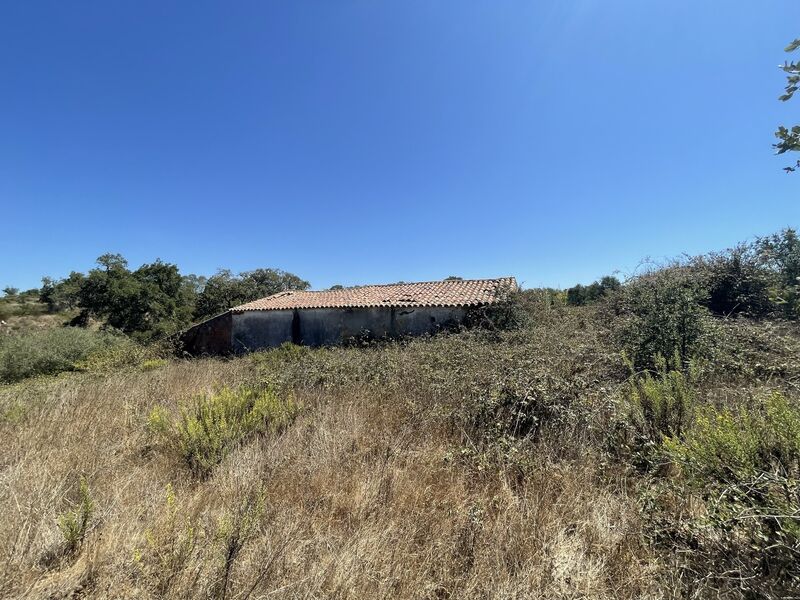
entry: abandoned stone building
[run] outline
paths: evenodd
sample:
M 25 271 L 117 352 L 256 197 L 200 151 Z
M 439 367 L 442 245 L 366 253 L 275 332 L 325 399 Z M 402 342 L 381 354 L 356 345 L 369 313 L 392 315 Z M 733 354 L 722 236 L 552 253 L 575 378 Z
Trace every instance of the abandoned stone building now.
M 513 276 L 499 279 L 455 280 L 363 286 L 322 291 L 285 291 L 235 307 L 226 312 L 194 326 L 182 335 L 184 349 L 193 355 L 242 353 L 255 350 L 277 347 L 286 342 L 314 346 L 334 345 L 358 336 L 374 338 L 409 336 L 427 334 L 463 323 L 470 309 L 497 303 L 518 287 Z

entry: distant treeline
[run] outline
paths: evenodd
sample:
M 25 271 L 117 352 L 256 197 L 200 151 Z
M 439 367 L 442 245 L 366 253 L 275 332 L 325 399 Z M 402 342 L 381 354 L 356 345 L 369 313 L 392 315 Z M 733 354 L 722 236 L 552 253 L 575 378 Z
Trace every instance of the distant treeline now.
M 105 254 L 97 259 L 97 266 L 87 273 L 75 272 L 60 280 L 45 277 L 41 288 L 22 292 L 10 286 L 4 290 L 7 297 L 26 302 L 38 300 L 51 312 L 74 311 L 73 325 L 81 325 L 94 318 L 141 341 L 147 341 L 173 333 L 196 321 L 221 313 L 234 306 L 282 291 L 308 289 L 309 283 L 296 275 L 278 269 L 266 268 L 235 274 L 228 270 L 221 270 L 211 277 L 181 274 L 176 265 L 158 260 L 132 270 L 120 254 Z M 716 316 L 779 317 L 793 319 L 800 317 L 800 239 L 794 229 L 788 228 L 775 234 L 737 245 L 732 249 L 653 266 L 622 282 L 613 276 L 606 276 L 589 285 L 577 285 L 566 290 L 539 290 L 547 293 L 550 302 L 578 306 L 626 298 L 636 310 L 644 306 L 658 307 L 653 313 L 660 319 L 678 306 L 699 307 Z M 654 331 L 664 331 L 665 323 L 650 323 Z M 688 321 L 679 326 L 686 330 Z
M 41 288 L 20 293 L 11 287 L 6 290 L 6 295 L 18 295 L 22 300 L 36 297 L 52 312 L 79 311 L 72 324 L 85 324 L 91 318 L 99 319 L 108 325 L 140 340 L 145 341 L 173 333 L 195 321 L 221 313 L 236 305 L 285 290 L 305 290 L 310 284 L 296 275 L 277 269 L 265 268 L 234 274 L 228 270 L 221 270 L 211 277 L 181 274 L 177 265 L 158 260 L 131 270 L 126 259 L 118 254 L 104 254 L 97 259 L 97 266 L 86 273 L 74 271 L 64 279 L 43 278 Z

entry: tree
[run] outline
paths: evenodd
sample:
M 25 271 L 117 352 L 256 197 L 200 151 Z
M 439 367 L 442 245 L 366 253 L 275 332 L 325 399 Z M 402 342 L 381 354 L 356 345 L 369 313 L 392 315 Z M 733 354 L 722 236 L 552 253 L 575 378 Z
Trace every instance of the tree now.
M 91 270 L 81 283 L 78 295 L 80 307 L 85 315 L 92 315 L 104 319 L 108 325 L 140 339 L 150 339 L 172 333 L 190 323 L 195 304 L 196 294 L 192 286 L 180 274 L 177 266 L 157 260 L 153 263 L 143 265 L 133 272 L 128 269 L 126 260 L 119 255 L 106 254 L 98 258 L 97 263 L 99 267 Z
M 3 293 L 4 293 L 6 297 L 10 297 L 15 296 L 19 293 L 19 289 L 15 287 L 8 286 L 3 289 Z
M 73 309 L 78 307 L 80 290 L 85 278 L 82 273 L 73 271 L 67 278 L 60 280 L 55 280 L 49 277 L 42 277 L 42 286 L 39 291 L 39 301 L 48 305 L 49 312 L 56 312 Z
M 783 154 L 790 151 L 800 151 L 800 125 L 795 125 L 790 128 L 781 125 L 775 133 L 775 135 L 779 140 L 778 144 L 773 144 L 778 154 Z M 796 91 L 800 88 L 800 61 L 785 61 L 780 68 L 787 73 L 787 82 L 784 94 L 780 96 L 780 100 L 785 102 L 791 99 Z M 785 49 L 786 52 L 793 52 L 800 48 L 800 37 L 789 44 Z M 784 168 L 785 171 L 792 172 L 800 167 L 800 159 L 795 164 Z
M 223 312 L 234 306 L 283 291 L 292 290 L 304 290 L 311 286 L 308 282 L 293 274 L 277 269 L 258 269 L 248 272 L 243 272 L 236 276 L 229 270 L 221 270 L 207 280 L 203 289 L 198 297 L 194 315 L 196 319 L 207 318 Z
M 800 238 L 794 229 L 788 228 L 780 232 L 757 240 L 757 247 L 766 265 L 775 275 L 775 283 L 770 291 L 774 301 L 781 308 L 786 316 L 793 319 L 800 317 Z
M 593 303 L 604 297 L 609 293 L 617 290 L 621 288 L 621 283 L 616 277 L 610 276 L 605 276 L 598 280 L 587 286 L 579 284 L 567 290 L 566 300 L 568 305 L 583 305 Z

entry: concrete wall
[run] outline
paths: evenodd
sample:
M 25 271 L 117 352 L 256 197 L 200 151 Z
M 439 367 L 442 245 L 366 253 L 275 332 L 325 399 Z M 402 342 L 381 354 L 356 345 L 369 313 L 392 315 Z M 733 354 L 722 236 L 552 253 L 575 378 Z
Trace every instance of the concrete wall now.
M 280 346 L 283 342 L 293 342 L 293 330 L 294 310 L 273 310 L 271 311 L 250 311 L 234 314 L 233 321 L 231 345 L 233 352 L 239 353 Z
M 434 332 L 442 328 L 446 328 L 463 323 L 467 312 L 465 308 L 451 307 L 427 307 L 423 308 L 395 308 L 395 325 L 392 334 L 401 336 L 406 335 L 418 335 Z
M 217 355 L 231 353 L 231 334 L 233 318 L 230 312 L 226 312 L 203 322 L 185 331 L 180 337 L 180 341 L 185 351 L 195 356 L 208 355 Z
M 372 338 L 377 338 L 432 333 L 444 327 L 449 327 L 463 322 L 466 312 L 463 308 L 444 307 L 401 308 L 378 307 L 374 308 L 335 308 L 267 311 L 250 311 L 233 315 L 232 336 L 232 351 L 245 352 L 259 349 L 276 347 L 285 342 L 314 346 L 335 345 L 353 337 L 365 335 Z

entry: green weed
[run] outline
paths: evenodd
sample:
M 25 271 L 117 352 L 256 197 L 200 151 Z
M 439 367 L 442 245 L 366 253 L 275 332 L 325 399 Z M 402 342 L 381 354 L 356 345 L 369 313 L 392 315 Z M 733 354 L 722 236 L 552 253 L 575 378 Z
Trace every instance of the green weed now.
M 207 477 L 213 468 L 235 447 L 256 434 L 281 431 L 292 422 L 298 410 L 291 396 L 282 399 L 269 389 L 259 391 L 243 387 L 237 389 L 224 388 L 213 394 L 196 398 L 188 407 L 184 407 L 176 419 L 172 419 L 163 407 L 156 407 L 150 414 L 148 424 L 150 431 L 164 440 L 166 444 L 175 450 L 195 476 Z
M 94 513 L 94 503 L 89 490 L 88 484 L 85 478 L 81 478 L 79 486 L 79 502 L 75 509 L 61 514 L 58 518 L 58 526 L 66 545 L 66 553 L 70 554 L 74 553 L 83 541 L 89 528 L 92 517 Z

